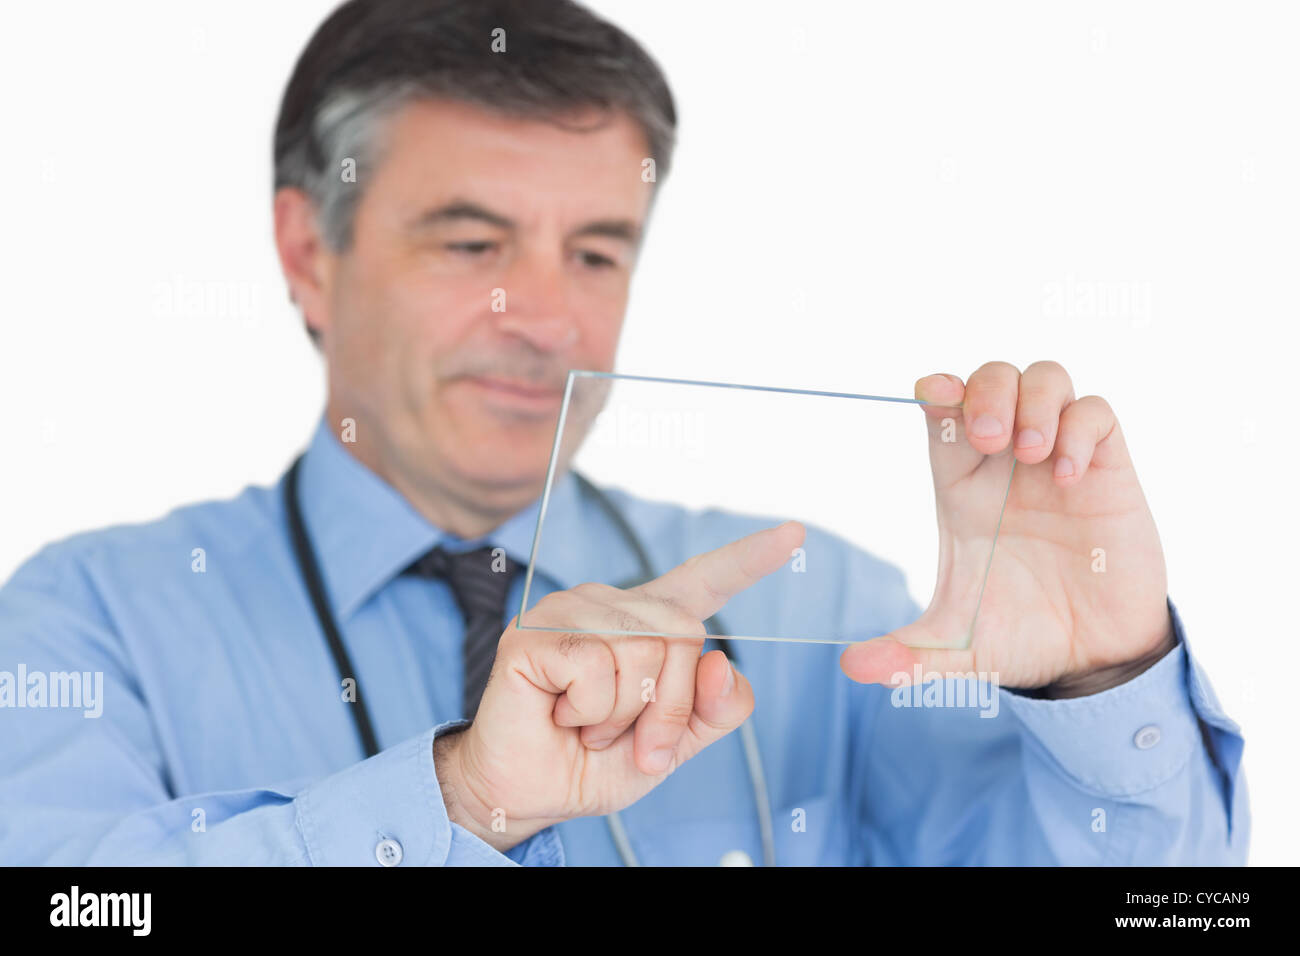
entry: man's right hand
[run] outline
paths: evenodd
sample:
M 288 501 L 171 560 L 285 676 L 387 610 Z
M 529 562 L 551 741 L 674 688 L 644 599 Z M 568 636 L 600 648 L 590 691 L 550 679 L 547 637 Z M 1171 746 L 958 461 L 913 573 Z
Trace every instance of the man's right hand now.
M 502 852 L 549 826 L 571 818 L 607 814 L 632 804 L 705 747 L 742 725 L 754 708 L 753 690 L 719 650 L 700 655 L 707 632 L 703 623 L 733 596 L 782 566 L 804 539 L 804 527 L 789 521 L 692 558 L 653 581 L 625 590 L 592 582 L 546 596 L 527 614 L 529 626 L 615 632 L 661 632 L 689 637 L 587 634 L 518 629 L 516 616 L 500 639 L 493 670 L 473 723 L 466 730 L 441 736 L 434 744 L 435 767 L 450 818 Z

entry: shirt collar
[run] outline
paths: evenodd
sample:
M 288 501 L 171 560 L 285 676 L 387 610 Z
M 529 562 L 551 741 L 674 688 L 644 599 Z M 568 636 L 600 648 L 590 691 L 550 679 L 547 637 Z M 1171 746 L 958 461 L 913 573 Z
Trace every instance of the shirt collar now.
M 336 617 L 342 622 L 420 556 L 444 541 L 452 551 L 485 545 L 498 546 L 527 571 L 542 495 L 481 538 L 464 541 L 426 520 L 400 493 L 349 453 L 323 417 L 301 462 L 299 498 L 307 531 Z M 610 549 L 593 545 L 566 547 L 560 542 L 589 542 L 592 531 L 586 523 L 593 505 L 582 493 L 572 473 L 567 470 L 557 477 L 548 502 L 543 546 L 532 586 L 539 587 L 538 575 L 544 575 L 557 589 L 568 589 L 586 581 L 620 581 L 636 572 L 637 562 L 625 542 L 616 543 L 617 557 L 606 553 Z

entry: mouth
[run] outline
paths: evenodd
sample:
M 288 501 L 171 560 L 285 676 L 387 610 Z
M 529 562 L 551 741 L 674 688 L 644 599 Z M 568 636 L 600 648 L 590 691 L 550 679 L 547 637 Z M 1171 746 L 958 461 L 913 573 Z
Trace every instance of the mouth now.
M 563 400 L 563 389 L 541 387 L 522 382 L 487 376 L 471 376 L 463 379 L 478 390 L 493 404 L 519 411 L 546 414 L 553 414 L 557 412 Z

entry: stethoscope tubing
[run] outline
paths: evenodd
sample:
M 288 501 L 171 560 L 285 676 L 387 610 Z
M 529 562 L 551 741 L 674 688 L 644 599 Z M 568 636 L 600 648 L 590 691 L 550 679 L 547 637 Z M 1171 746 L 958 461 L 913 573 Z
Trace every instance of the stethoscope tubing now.
M 379 753 L 379 746 L 371 718 L 327 596 L 323 577 L 306 529 L 299 498 L 298 481 L 302 459 L 301 454 L 291 465 L 284 482 L 284 501 L 291 542 L 299 572 L 340 677 L 354 680 L 354 699 L 349 709 L 366 759 Z M 739 727 L 760 826 L 765 866 L 775 866 L 774 838 L 770 802 L 761 763 L 761 756 L 752 722 L 748 720 Z M 653 564 L 639 537 L 608 496 L 577 471 L 572 471 L 581 491 L 598 505 L 616 526 L 625 542 L 634 553 L 639 565 L 638 580 L 623 583 L 620 587 L 629 588 L 656 578 Z M 616 811 L 605 816 L 612 838 L 623 864 L 629 866 L 640 866 L 621 815 Z M 732 661 L 736 659 L 719 617 L 715 614 L 705 625 L 711 627 L 709 636 Z

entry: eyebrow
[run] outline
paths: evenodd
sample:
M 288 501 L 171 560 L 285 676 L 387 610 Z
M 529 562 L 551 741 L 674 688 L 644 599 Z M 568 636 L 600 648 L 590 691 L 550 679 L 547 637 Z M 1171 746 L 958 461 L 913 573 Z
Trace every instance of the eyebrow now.
M 450 222 L 470 220 L 483 222 L 502 229 L 509 229 L 514 227 L 513 221 L 472 202 L 457 200 L 450 203 L 423 211 L 409 222 L 408 230 L 417 231 Z
M 592 236 L 599 236 L 624 241 L 633 246 L 638 245 L 641 237 L 641 229 L 638 224 L 630 220 L 622 219 L 618 220 L 600 220 L 587 223 L 571 233 L 571 237 Z
M 508 217 L 492 211 L 476 203 L 464 200 L 456 200 L 443 205 L 426 210 L 413 218 L 407 225 L 408 231 L 417 232 L 450 222 L 475 221 L 506 230 L 515 228 L 515 222 Z M 641 227 L 635 221 L 624 219 L 607 219 L 587 222 L 571 232 L 568 237 L 597 236 L 621 240 L 634 246 L 638 245 L 641 237 Z

